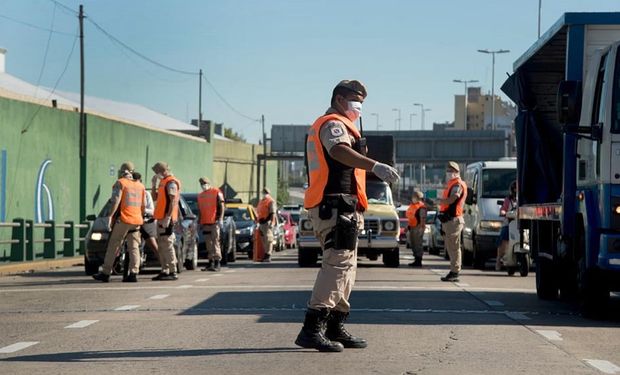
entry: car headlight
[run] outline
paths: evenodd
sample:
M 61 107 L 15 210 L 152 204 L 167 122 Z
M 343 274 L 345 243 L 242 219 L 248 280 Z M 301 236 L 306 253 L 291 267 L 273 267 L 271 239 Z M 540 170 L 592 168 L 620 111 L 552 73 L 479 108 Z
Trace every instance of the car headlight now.
M 309 220 L 305 220 L 303 221 L 301 226 L 304 231 L 311 231 L 313 230 L 313 226 L 311 221 Z
M 239 229 L 235 230 L 235 234 L 237 234 L 237 235 L 241 233 L 241 230 L 237 230 Z
M 91 240 L 96 241 L 100 241 L 102 238 L 102 234 L 100 233 L 92 233 L 91 236 Z
M 427 234 L 431 232 L 431 230 L 430 226 L 426 226 L 424 230 L 424 233 L 428 233 Z
M 383 221 L 382 226 L 383 230 L 388 231 L 394 231 L 396 228 L 396 222 L 392 220 L 386 220 L 388 221 Z
M 494 231 L 498 231 L 501 229 L 502 223 L 501 221 L 484 221 L 484 220 L 480 222 L 480 229 Z
M 620 215 L 620 205 L 617 205 L 614 209 L 615 214 Z

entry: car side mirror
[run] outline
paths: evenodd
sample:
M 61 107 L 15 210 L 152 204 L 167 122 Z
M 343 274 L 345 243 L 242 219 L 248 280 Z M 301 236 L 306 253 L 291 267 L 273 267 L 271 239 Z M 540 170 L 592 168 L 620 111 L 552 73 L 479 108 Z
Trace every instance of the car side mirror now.
M 503 201 L 501 200 L 497 200 L 497 202 L 496 203 L 501 206 L 503 205 Z
M 86 220 L 91 221 L 95 221 L 97 217 L 95 216 L 97 215 L 91 214 L 86 216 Z

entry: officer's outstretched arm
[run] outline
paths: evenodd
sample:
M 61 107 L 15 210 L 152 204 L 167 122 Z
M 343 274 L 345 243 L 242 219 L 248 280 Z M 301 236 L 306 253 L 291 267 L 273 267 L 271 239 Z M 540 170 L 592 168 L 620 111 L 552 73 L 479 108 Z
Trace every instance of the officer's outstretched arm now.
M 376 162 L 376 161 L 367 157 L 362 155 L 354 150 L 349 146 L 345 144 L 340 144 L 332 147 L 329 153 L 332 158 L 341 163 L 347 166 L 366 170 L 371 171 Z

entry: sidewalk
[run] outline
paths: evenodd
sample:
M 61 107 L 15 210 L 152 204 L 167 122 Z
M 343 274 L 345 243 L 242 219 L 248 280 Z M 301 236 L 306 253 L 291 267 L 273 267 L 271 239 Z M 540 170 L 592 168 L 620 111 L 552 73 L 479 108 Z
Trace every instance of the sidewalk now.
M 19 262 L 3 264 L 0 264 L 0 276 L 5 276 L 15 274 L 30 272 L 75 266 L 83 264 L 83 256 L 77 256 L 75 257 L 34 261 L 24 262 Z

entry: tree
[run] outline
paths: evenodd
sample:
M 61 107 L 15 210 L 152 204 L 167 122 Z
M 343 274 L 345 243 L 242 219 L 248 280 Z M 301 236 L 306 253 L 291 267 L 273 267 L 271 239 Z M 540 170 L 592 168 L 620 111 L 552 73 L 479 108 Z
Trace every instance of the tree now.
M 232 140 L 241 142 L 245 143 L 246 141 L 245 137 L 236 132 L 234 132 L 232 128 L 224 128 L 224 137 L 225 137 Z

